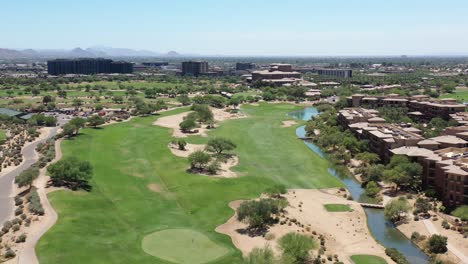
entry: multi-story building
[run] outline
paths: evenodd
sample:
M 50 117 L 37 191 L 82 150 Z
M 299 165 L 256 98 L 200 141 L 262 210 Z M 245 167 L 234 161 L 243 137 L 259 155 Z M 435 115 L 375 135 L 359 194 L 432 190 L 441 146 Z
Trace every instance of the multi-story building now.
M 338 111 L 338 123 L 345 128 L 350 128 L 350 125 L 358 123 L 384 123 L 385 121 L 384 119 L 378 116 L 378 111 L 373 109 L 357 108 L 346 108 Z
M 252 81 L 259 81 L 268 82 L 272 83 L 276 85 L 291 84 L 301 81 L 301 74 L 298 72 L 292 71 L 292 66 L 289 64 L 271 64 L 269 69 L 267 70 L 256 71 L 252 72 Z
M 99 58 L 98 59 L 90 58 L 83 58 L 81 59 L 60 59 L 52 60 L 47 62 L 48 68 L 48 74 L 53 75 L 76 74 L 82 74 L 87 75 L 91 74 L 112 73 L 133 73 L 133 64 L 128 62 L 118 61 L 120 62 L 113 62 L 112 60 Z
M 378 124 L 370 124 L 366 127 L 362 127 L 362 134 L 361 138 L 369 140 L 369 149 L 373 152 L 379 155 L 380 159 L 385 163 L 389 161 L 392 154 L 391 151 L 392 149 L 401 147 L 406 146 L 417 146 L 417 143 L 425 139 L 421 135 L 414 133 L 397 126 L 389 124 L 383 123 Z
M 184 61 L 186 62 L 182 62 L 182 75 L 187 76 L 198 76 L 208 72 L 208 62 L 202 61 Z
M 409 112 L 408 114 L 411 118 L 429 120 L 435 117 L 440 117 L 447 120 L 451 118 L 451 115 L 465 111 L 466 105 L 457 103 L 455 99 L 447 99 L 437 100 L 431 99 L 426 96 L 403 97 L 396 94 L 391 94 L 384 96 L 368 96 L 360 94 L 355 94 L 347 98 L 348 106 L 353 107 L 358 107 L 363 106 L 368 108 L 387 107 L 402 107 L 407 108 Z
M 329 76 L 339 78 L 352 78 L 352 70 L 350 69 L 317 69 L 317 73 L 320 75 Z
M 255 68 L 255 64 L 253 63 L 249 63 L 237 62 L 236 65 L 236 70 L 239 71 L 245 71 L 250 70 Z
M 393 149 L 392 153 L 396 155 L 405 155 L 421 164 L 423 168 L 422 183 L 424 188 L 434 189 L 438 197 L 443 201 L 444 205 L 451 207 L 455 207 L 464 204 L 468 204 L 468 148 L 461 148 L 451 147 L 433 151 L 424 148 L 414 147 L 400 147 L 402 148 Z
M 167 62 L 143 62 L 142 65 L 149 67 L 156 67 L 167 66 L 170 64 Z

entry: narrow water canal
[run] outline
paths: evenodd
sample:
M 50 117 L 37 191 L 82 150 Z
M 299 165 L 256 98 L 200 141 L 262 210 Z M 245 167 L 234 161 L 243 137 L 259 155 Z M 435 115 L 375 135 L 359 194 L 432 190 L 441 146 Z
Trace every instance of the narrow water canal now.
M 401 233 L 397 230 L 393 224 L 385 219 L 383 210 L 379 209 L 372 209 L 366 208 L 365 211 L 367 215 L 368 226 L 371 232 L 378 242 L 387 248 L 395 248 L 403 254 L 404 254 L 410 263 L 415 264 L 428 264 L 428 257 L 416 246 Z M 337 174 L 335 170 L 330 168 L 329 170 L 330 174 L 338 178 L 346 185 L 354 200 L 358 201 L 364 193 L 364 190 L 359 182 L 353 178 L 343 177 Z M 316 108 L 309 107 L 303 110 L 290 113 L 289 116 L 306 121 L 319 114 Z M 308 141 L 304 141 L 307 146 L 321 157 L 325 158 L 323 153 L 318 146 Z M 306 135 L 305 126 L 300 126 L 296 131 L 297 137 L 305 137 Z

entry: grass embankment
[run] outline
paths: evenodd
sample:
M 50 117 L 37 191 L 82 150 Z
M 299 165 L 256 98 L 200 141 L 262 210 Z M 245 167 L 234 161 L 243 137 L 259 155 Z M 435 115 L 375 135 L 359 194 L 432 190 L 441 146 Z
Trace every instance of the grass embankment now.
M 6 139 L 6 132 L 4 130 L 0 129 L 0 144 L 3 144 Z
M 387 262 L 382 258 L 377 256 L 369 255 L 353 255 L 352 257 L 351 255 L 351 260 L 356 264 L 387 264 Z
M 351 211 L 351 209 L 349 205 L 341 204 L 325 204 L 324 206 L 327 211 L 332 212 L 347 212 Z
M 468 205 L 464 205 L 460 206 L 451 212 L 452 215 L 460 218 L 465 221 L 468 220 Z
M 210 133 L 214 135 L 230 137 L 238 146 L 236 150 L 241 162 L 235 169 L 243 178 L 221 179 L 187 173 L 188 159 L 173 156 L 167 146 L 172 139 L 169 129 L 152 125 L 156 117 L 136 118 L 128 122 L 109 126 L 102 129 L 84 129 L 77 138 L 62 143 L 64 157 L 73 155 L 91 162 L 94 168 L 93 189 L 90 193 L 84 192 L 58 191 L 50 194 L 49 198 L 59 215 L 58 223 L 38 242 L 37 251 L 41 263 L 167 263 L 144 252 L 142 248 L 143 237 L 154 232 L 169 229 L 191 229 L 205 235 L 219 246 L 226 249 L 227 254 L 215 263 L 234 263 L 241 259 L 241 253 L 233 246 L 229 237 L 217 233 L 213 230 L 232 216 L 233 212 L 228 206 L 229 201 L 258 197 L 263 190 L 277 183 L 283 183 L 289 188 L 322 188 L 342 186 L 340 182 L 328 173 L 326 161 L 308 149 L 302 141 L 296 139 L 294 127 L 281 128 L 281 121 L 288 119 L 286 113 L 300 109 L 296 106 L 282 104 L 242 107 L 250 118 L 227 121 Z M 187 108 L 164 112 L 161 116 L 176 114 L 187 110 Z M 160 193 L 148 188 L 148 184 L 159 185 Z M 207 138 L 195 137 L 189 141 L 206 142 Z M 175 254 L 183 252 L 184 247 L 173 248 Z

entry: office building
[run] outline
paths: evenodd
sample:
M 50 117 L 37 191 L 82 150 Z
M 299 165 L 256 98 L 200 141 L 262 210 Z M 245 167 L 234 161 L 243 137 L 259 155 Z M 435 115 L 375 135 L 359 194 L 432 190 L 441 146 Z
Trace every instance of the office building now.
M 319 75 L 328 76 L 339 78 L 352 78 L 352 70 L 348 69 L 318 69 L 317 72 Z
M 182 75 L 187 76 L 198 76 L 204 74 L 208 72 L 208 62 L 200 61 L 184 61 L 186 62 L 182 62 Z
M 255 68 L 255 64 L 253 63 L 245 63 L 240 62 L 236 63 L 236 70 L 239 71 L 245 71 L 250 70 Z
M 109 59 L 104 59 L 100 58 L 96 59 L 92 58 L 84 58 L 82 59 L 60 59 L 52 60 L 47 62 L 48 70 L 49 75 L 81 74 L 88 75 L 92 74 L 113 73 L 133 73 L 133 64 L 128 62 L 121 61 L 115 62 Z

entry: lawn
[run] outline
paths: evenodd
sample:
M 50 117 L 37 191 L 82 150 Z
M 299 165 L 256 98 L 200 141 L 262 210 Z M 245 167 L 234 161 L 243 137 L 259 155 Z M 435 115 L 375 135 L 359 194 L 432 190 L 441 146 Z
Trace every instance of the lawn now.
M 325 204 L 324 206 L 327 211 L 332 212 L 347 212 L 351 211 L 351 207 L 349 205 L 341 204 Z
M 353 255 L 352 257 L 351 255 L 351 260 L 356 264 L 387 264 L 387 262 L 382 258 L 377 256 L 369 255 Z
M 220 179 L 186 173 L 189 163 L 185 158 L 173 156 L 166 145 L 172 140 L 170 129 L 151 125 L 157 117 L 136 118 L 129 122 L 109 126 L 102 129 L 84 129 L 77 138 L 62 142 L 64 156 L 76 156 L 91 162 L 94 169 L 93 188 L 91 192 L 56 191 L 48 195 L 59 216 L 58 222 L 40 241 L 36 249 L 41 263 L 168 263 L 147 253 L 142 248 L 143 238 L 151 233 L 169 229 L 189 229 L 202 234 L 225 250 L 225 255 L 217 259 L 216 263 L 236 263 L 241 257 L 241 253 L 233 245 L 229 237 L 215 232 L 214 229 L 232 216 L 234 212 L 228 206 L 229 201 L 258 197 L 262 191 L 276 183 L 284 183 L 287 187 L 308 188 L 325 188 L 343 185 L 327 172 L 328 163 L 308 149 L 306 145 L 295 137 L 295 127 L 281 128 L 281 120 L 291 119 L 285 114 L 301 108 L 285 104 L 263 104 L 259 106 L 246 106 L 242 109 L 250 118 L 226 121 L 210 134 L 227 136 L 237 144 L 240 163 L 235 169 L 243 177 L 230 179 Z M 184 247 L 173 247 L 171 255 L 183 254 Z M 161 114 L 165 116 L 182 112 L 188 109 L 177 109 Z M 193 137 L 188 141 L 205 142 L 207 138 Z M 158 186 L 158 193 L 148 188 L 149 184 Z
M 468 205 L 462 205 L 464 206 L 460 206 L 451 212 L 452 215 L 460 218 L 465 221 L 468 220 Z
M 463 88 L 456 89 L 454 93 L 446 94 L 441 95 L 440 98 L 454 98 L 458 100 L 460 102 L 468 102 L 468 89 L 464 88 Z

